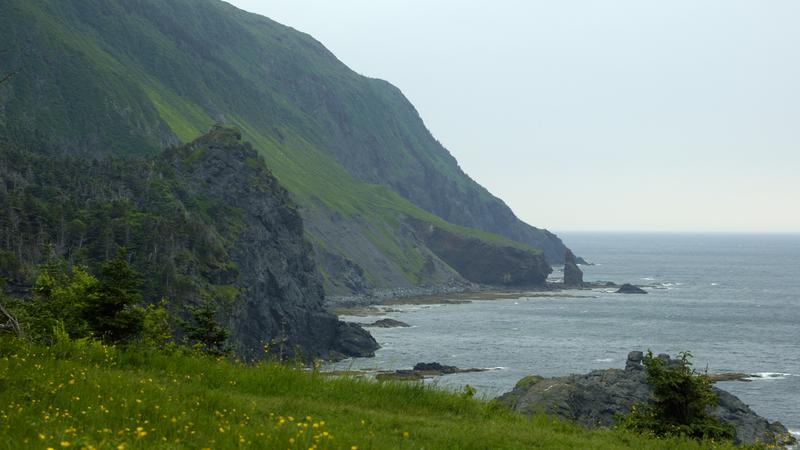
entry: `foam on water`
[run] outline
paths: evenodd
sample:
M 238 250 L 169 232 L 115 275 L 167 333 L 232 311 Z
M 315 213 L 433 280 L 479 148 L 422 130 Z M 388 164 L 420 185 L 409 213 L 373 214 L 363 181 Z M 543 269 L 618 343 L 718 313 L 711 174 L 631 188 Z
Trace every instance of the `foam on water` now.
M 789 429 L 789 433 L 795 437 L 800 443 L 800 430 L 797 430 Z M 796 444 L 798 445 L 791 446 L 786 449 L 788 450 L 796 450 L 800 448 L 800 444 Z
M 771 372 L 760 372 L 751 374 L 752 375 L 746 379 L 751 380 L 779 380 L 786 379 L 795 375 L 787 373 Z

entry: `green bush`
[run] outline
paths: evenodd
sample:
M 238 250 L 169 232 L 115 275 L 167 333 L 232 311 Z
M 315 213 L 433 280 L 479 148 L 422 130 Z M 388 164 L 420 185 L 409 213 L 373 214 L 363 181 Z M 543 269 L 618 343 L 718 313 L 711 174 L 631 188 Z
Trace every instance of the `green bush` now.
M 99 281 L 84 268 L 78 266 L 68 269 L 55 264 L 46 264 L 37 279 L 33 289 L 33 301 L 27 305 L 27 310 L 22 321 L 27 325 L 28 331 L 34 340 L 49 342 L 54 338 L 54 329 L 59 328 L 73 338 L 86 337 L 90 332 L 84 309 L 93 296 Z
M 694 372 L 690 360 L 692 355 L 688 352 L 681 352 L 677 361 L 670 361 L 654 356 L 649 350 L 643 361 L 646 371 L 646 380 L 653 388 L 653 402 L 634 405 L 630 413 L 617 419 L 620 427 L 659 436 L 686 436 L 698 439 L 715 439 L 732 440 L 735 434 L 734 426 L 719 421 L 709 414 L 709 410 L 716 405 L 716 396 L 711 388 L 711 381 L 708 375 Z

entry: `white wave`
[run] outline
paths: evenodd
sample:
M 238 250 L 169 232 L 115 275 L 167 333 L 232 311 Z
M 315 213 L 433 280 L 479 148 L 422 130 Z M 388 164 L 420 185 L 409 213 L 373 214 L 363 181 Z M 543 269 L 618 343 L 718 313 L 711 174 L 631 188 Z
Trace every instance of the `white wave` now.
M 765 372 L 757 372 L 757 373 L 750 374 L 750 376 L 746 379 L 751 380 L 774 380 L 785 379 L 795 375 L 787 373 Z
M 484 368 L 484 370 L 491 371 L 507 370 L 509 368 L 500 366 L 498 367 L 492 367 Z
M 800 430 L 795 430 L 789 429 L 788 432 L 800 441 Z M 788 447 L 787 446 L 787 450 L 795 450 L 800 449 L 800 444 L 792 446 Z
M 709 284 L 712 286 L 717 286 L 720 284 L 716 282 L 713 282 Z
M 655 279 L 656 278 L 648 277 L 645 277 L 641 278 L 642 280 L 649 281 L 654 281 Z
M 592 360 L 595 362 L 611 362 L 615 360 L 612 358 L 600 358 Z

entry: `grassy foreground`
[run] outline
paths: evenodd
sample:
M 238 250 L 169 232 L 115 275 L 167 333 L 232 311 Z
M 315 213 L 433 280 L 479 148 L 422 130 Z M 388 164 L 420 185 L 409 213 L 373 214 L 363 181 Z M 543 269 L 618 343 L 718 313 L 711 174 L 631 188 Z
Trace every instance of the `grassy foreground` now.
M 60 342 L 48 348 L 33 346 L 8 338 L 0 338 L 0 449 L 44 449 L 243 448 L 273 449 L 352 448 L 448 448 L 661 449 L 731 448 L 726 444 L 698 443 L 685 440 L 659 440 L 619 431 L 589 431 L 544 417 L 526 418 L 484 402 L 418 384 L 381 383 L 353 378 L 335 378 L 270 362 L 250 365 L 193 354 L 183 350 L 169 351 L 113 347 L 90 341 Z

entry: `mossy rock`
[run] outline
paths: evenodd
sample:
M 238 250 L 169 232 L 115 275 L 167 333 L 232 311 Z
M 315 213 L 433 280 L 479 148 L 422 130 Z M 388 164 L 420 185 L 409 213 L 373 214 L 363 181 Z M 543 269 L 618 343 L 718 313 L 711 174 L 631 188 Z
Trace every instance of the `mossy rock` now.
M 528 375 L 519 380 L 516 384 L 514 388 L 526 388 L 535 384 L 545 379 L 544 377 L 537 375 Z

